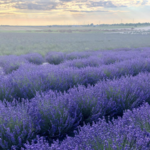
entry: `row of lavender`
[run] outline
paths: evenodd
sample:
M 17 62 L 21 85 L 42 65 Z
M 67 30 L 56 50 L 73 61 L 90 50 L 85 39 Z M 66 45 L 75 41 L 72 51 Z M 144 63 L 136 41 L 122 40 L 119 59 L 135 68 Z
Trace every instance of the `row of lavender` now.
M 110 64 L 124 60 L 131 59 L 137 57 L 137 56 L 140 57 L 148 58 L 150 55 L 150 53 L 148 49 L 144 50 L 146 51 L 137 50 L 131 51 L 124 51 L 126 50 L 118 51 L 106 51 L 100 52 L 102 51 L 90 52 L 82 52 L 78 53 L 76 52 L 67 54 L 59 52 L 51 52 L 46 55 L 44 59 L 40 54 L 35 53 L 18 56 L 13 55 L 7 56 L 0 56 L 0 67 L 2 67 L 4 71 L 5 74 L 8 74 L 12 72 L 13 71 L 18 69 L 20 65 L 27 63 L 32 63 L 38 65 L 40 65 L 46 62 L 51 63 L 49 64 L 54 64 L 56 65 L 61 64 L 62 67 L 75 67 L 80 68 L 88 66 L 95 67 L 106 64 Z M 137 54 L 138 52 L 138 56 Z
M 6 100 L 10 101 L 14 98 L 18 99 L 21 98 L 26 98 L 30 99 L 34 97 L 37 91 L 42 92 L 40 91 L 55 90 L 63 92 L 66 91 L 75 86 L 82 85 L 83 85 L 87 86 L 88 84 L 95 85 L 98 81 L 103 80 L 117 78 L 128 74 L 129 75 L 135 76 L 136 75 L 140 72 L 146 72 L 144 71 L 150 72 L 150 59 L 148 58 L 134 58 L 136 59 L 126 60 L 109 65 L 102 65 L 99 67 L 86 67 L 81 69 L 69 67 L 63 68 L 62 66 L 52 65 L 40 66 L 29 64 L 28 63 L 20 66 L 19 69 L 7 75 L 1 76 L 0 85 L 0 100 L 8 99 Z
M 67 135 L 72 135 L 73 131 L 77 129 L 79 125 L 84 127 L 79 136 L 65 140 L 61 145 L 57 144 L 51 145 L 52 150 L 56 148 L 57 150 L 60 145 L 60 149 L 74 149 L 78 145 L 79 145 L 78 149 L 83 149 L 87 146 L 93 149 L 97 149 L 96 146 L 103 147 L 108 144 L 111 148 L 111 144 L 115 145 L 115 143 L 119 144 L 123 144 L 122 146 L 135 148 L 135 146 L 143 146 L 150 143 L 140 143 L 141 138 L 145 140 L 150 138 L 149 134 L 150 126 L 150 114 L 143 111 L 130 115 L 130 118 L 124 117 L 124 119 L 117 123 L 116 127 L 109 125 L 105 127 L 106 123 L 101 123 L 104 121 L 101 121 L 88 130 L 89 126 L 82 126 L 85 124 L 95 122 L 100 118 L 105 117 L 106 121 L 112 121 L 112 118 L 118 116 L 122 116 L 124 111 L 129 109 L 130 110 L 137 108 L 145 102 L 150 103 L 150 74 L 146 73 L 141 73 L 134 77 L 130 76 L 112 80 L 102 81 L 93 86 L 85 87 L 81 85 L 77 88 L 70 89 L 67 93 L 64 94 L 52 91 L 36 95 L 31 101 L 25 100 L 21 103 L 14 101 L 11 104 L 6 101 L 0 103 L 0 123 L 0 149 L 7 149 L 14 148 L 19 149 L 26 141 L 30 141 L 38 135 L 46 138 L 50 144 L 55 139 L 61 139 Z M 36 144 L 34 144 L 29 148 L 37 149 Z M 148 105 L 144 109 L 148 111 L 149 107 Z M 95 128 L 100 132 L 94 132 Z M 107 119 L 109 115 L 111 119 Z M 87 134 L 91 132 L 91 136 Z M 135 124 L 138 128 L 134 127 Z M 134 115 L 138 115 L 135 118 Z M 94 138 L 94 141 L 90 140 Z M 113 138 L 114 135 L 116 139 Z
M 109 122 L 110 123 L 106 123 L 105 119 L 101 119 L 96 123 L 94 123 L 92 127 L 89 124 L 82 127 L 79 127 L 79 131 L 74 138 L 70 137 L 67 137 L 60 145 L 59 141 L 54 141 L 54 143 L 50 146 L 48 142 L 42 137 L 37 136 L 37 142 L 32 141 L 32 142 L 31 146 L 29 143 L 25 144 L 26 150 L 80 150 L 149 150 L 150 148 L 150 105 L 146 103 L 145 104 L 138 108 L 131 111 L 129 110 L 125 112 L 123 118 L 120 118 L 116 120 L 113 120 L 113 123 Z M 24 150 L 24 148 L 20 149 Z

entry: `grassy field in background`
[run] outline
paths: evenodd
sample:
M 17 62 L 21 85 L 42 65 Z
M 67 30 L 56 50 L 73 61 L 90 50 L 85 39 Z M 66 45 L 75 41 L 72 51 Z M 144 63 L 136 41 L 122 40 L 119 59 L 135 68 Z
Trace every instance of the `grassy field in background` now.
M 1 25 L 0 30 L 0 55 L 19 55 L 28 53 L 35 52 L 42 54 L 44 56 L 47 52 L 52 51 L 71 52 L 75 51 L 98 50 L 107 50 L 121 48 L 131 48 L 146 47 L 150 47 L 150 41 L 149 43 L 150 35 L 150 34 L 144 35 L 140 34 L 120 34 L 116 32 L 113 33 L 106 31 L 110 29 L 108 27 L 106 30 L 102 30 L 98 27 L 72 27 L 74 28 L 68 27 L 33 27 L 2 27 Z M 53 32 L 47 32 L 46 33 L 47 29 L 47 28 Z M 113 30 L 111 27 L 111 31 Z

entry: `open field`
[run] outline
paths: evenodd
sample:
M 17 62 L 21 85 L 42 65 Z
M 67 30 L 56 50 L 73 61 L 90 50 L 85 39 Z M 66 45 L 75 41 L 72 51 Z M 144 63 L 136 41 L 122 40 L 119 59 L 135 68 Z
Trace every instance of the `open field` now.
M 4 33 L 0 33 L 0 55 L 9 55 L 13 54 L 18 55 L 34 52 L 36 52 L 42 54 L 43 56 L 50 51 L 57 51 L 66 52 L 81 51 L 94 50 L 92 51 L 99 50 L 107 50 L 119 48 L 132 48 L 145 47 L 149 47 L 150 45 L 149 38 L 150 40 L 150 34 L 144 35 L 140 33 L 135 34 L 123 33 L 125 34 L 115 33 L 14 33 L 6 32 Z

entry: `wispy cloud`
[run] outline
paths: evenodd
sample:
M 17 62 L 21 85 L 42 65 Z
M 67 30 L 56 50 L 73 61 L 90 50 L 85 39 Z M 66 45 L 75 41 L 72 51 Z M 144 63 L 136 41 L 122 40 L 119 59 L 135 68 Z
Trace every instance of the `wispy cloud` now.
M 113 8 L 111 7 L 116 7 L 118 6 L 114 5 L 112 1 L 97 1 L 99 2 L 90 1 L 90 3 L 86 6 L 91 7 L 102 7 L 107 8 L 108 7 Z
M 0 12 L 0 15 L 11 15 L 15 13 L 6 13 Z
M 90 11 L 78 10 L 67 10 L 65 11 L 74 12 L 81 12 L 79 13 L 83 12 L 87 13 L 96 12 L 110 12 L 108 11 L 103 11 L 99 10 L 95 11 Z
M 63 7 L 61 8 L 68 7 L 68 3 L 70 3 L 70 5 L 78 6 L 80 9 L 83 5 L 84 7 L 84 9 L 93 8 L 101 7 L 104 8 L 115 8 L 122 7 L 135 6 L 144 5 L 148 5 L 150 4 L 149 0 L 92 0 L 94 1 L 88 0 L 1 0 L 0 2 L 0 6 L 6 7 L 12 7 L 18 9 L 35 10 L 53 10 L 58 8 L 56 7 Z
M 149 3 L 148 0 L 143 0 L 141 4 L 141 5 L 145 5 Z
M 34 10 L 51 10 L 56 8 L 57 4 L 58 3 L 52 2 L 40 2 L 42 1 L 38 2 L 40 1 L 36 2 L 37 1 L 33 2 L 25 2 L 17 3 L 13 6 L 18 9 Z

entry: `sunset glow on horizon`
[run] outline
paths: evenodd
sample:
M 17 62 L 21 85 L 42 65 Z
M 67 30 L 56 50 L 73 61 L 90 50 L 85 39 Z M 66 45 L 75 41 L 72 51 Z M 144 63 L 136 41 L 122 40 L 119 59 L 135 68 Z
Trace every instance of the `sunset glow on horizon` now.
M 88 24 L 92 23 L 96 24 L 100 24 L 107 23 L 105 24 L 122 23 L 137 23 L 150 22 L 149 13 L 150 15 L 150 1 L 146 0 L 92 0 L 94 1 L 86 0 L 32 0 L 0 0 L 0 25 L 55 25 L 53 24 L 63 25 L 70 24 L 68 25 L 79 24 Z

